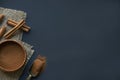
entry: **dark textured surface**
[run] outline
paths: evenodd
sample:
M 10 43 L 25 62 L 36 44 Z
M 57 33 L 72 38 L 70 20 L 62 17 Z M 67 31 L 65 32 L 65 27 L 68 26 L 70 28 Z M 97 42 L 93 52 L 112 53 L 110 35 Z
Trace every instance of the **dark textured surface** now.
M 0 6 L 3 7 L 11 8 L 25 11 L 28 14 L 27 19 L 27 24 L 29 24 L 32 28 L 31 32 L 29 33 L 25 33 L 23 39 L 23 41 L 27 42 L 34 46 L 34 47 L 36 51 L 33 57 L 30 61 L 28 65 L 26 67 L 24 73 L 21 78 L 21 80 L 24 80 L 27 74 L 25 74 L 27 71 L 32 61 L 38 54 L 45 55 L 47 58 L 47 66 L 45 72 L 40 76 L 34 79 L 35 80 L 120 80 L 120 41 L 119 43 L 120 39 L 119 37 L 120 33 L 120 1 L 118 0 L 2 0 L 2 3 L 0 3 Z

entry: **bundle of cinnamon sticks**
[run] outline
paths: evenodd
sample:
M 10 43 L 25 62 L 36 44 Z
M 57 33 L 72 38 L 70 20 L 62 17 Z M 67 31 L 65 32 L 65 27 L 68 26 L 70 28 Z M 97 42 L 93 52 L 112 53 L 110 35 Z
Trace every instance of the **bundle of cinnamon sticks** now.
M 2 36 L 6 39 L 8 39 L 12 37 L 16 32 L 16 31 L 20 29 L 26 32 L 28 32 L 30 29 L 30 27 L 25 24 L 25 20 L 21 20 L 18 22 L 15 21 L 11 19 L 8 19 L 7 24 L 11 26 L 13 26 L 13 28 L 7 32 L 5 34 L 6 28 L 5 26 L 4 26 L 0 28 L 0 37 L 2 37 Z M 0 22 L 2 22 L 2 21 L 5 16 L 2 14 L 0 14 Z

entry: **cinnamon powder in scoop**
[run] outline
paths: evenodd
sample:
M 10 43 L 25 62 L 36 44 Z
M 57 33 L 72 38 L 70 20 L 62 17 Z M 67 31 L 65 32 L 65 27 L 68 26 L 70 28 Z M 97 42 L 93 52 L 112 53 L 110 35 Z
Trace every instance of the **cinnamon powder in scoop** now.
M 30 71 L 32 75 L 36 76 L 42 72 L 44 70 L 46 62 L 46 58 L 39 55 L 37 59 L 35 59 L 31 68 L 31 71 Z

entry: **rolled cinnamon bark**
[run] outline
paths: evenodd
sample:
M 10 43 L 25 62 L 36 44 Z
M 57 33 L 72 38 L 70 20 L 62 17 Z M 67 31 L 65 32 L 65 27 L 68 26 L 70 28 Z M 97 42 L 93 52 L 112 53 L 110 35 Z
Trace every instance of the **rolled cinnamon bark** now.
M 0 22 L 3 20 L 4 16 L 3 14 L 0 14 Z
M 16 26 L 18 22 L 14 21 L 15 20 L 8 19 L 7 24 L 14 27 Z M 27 32 L 30 30 L 30 26 L 29 28 L 28 26 L 24 24 L 21 28 L 23 30 Z
M 0 38 L 4 35 L 6 31 L 6 27 L 4 26 L 3 25 L 0 29 Z
M 7 32 L 4 36 L 6 39 L 10 38 L 13 34 L 25 24 L 25 21 L 23 20 L 21 20 L 16 26 Z

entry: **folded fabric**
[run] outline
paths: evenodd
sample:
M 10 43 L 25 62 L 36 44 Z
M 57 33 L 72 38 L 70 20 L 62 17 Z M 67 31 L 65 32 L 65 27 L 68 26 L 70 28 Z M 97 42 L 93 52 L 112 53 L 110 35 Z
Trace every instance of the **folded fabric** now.
M 13 27 L 8 26 L 6 23 L 6 22 L 8 19 L 12 19 L 16 21 L 20 21 L 21 19 L 25 19 L 26 17 L 26 13 L 25 12 L 16 10 L 4 8 L 0 7 L 0 14 L 4 14 L 5 16 L 5 17 L 2 23 L 0 23 L 0 27 L 1 26 L 5 25 L 7 27 L 7 31 L 11 29 Z M 22 32 L 23 34 L 22 30 L 18 30 L 14 36 L 14 37 L 11 38 L 14 40 L 16 40 L 22 42 L 22 44 L 24 47 L 27 53 L 27 59 L 25 64 L 28 64 L 27 63 L 28 61 L 31 57 L 34 52 L 35 51 L 31 48 L 34 47 L 26 43 L 21 41 L 22 39 Z M 25 66 L 25 65 L 22 67 L 22 68 L 17 71 L 8 73 L 6 72 L 4 72 L 0 70 L 0 80 L 18 80 L 22 73 Z M 0 41 L 4 40 L 4 39 L 3 37 Z

